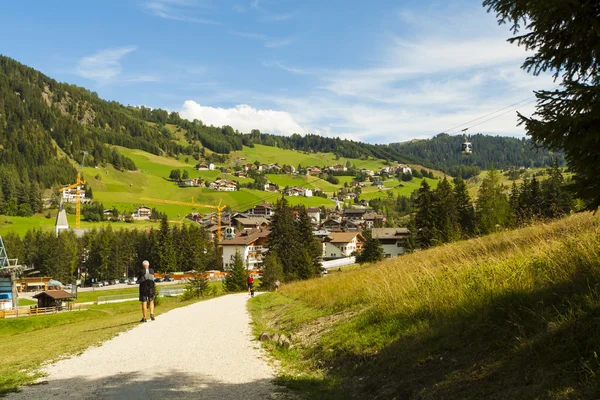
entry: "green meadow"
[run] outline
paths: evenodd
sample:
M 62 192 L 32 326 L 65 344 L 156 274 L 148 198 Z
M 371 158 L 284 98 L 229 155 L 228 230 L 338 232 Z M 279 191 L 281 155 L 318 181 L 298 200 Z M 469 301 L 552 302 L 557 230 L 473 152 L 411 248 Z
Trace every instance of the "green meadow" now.
M 236 211 L 244 211 L 264 201 L 275 202 L 281 195 L 277 193 L 245 189 L 232 192 L 218 192 L 204 186 L 182 188 L 168 178 L 173 168 L 188 172 L 189 177 L 200 177 L 208 181 L 219 178 L 237 181 L 242 184 L 253 182 L 252 178 L 240 178 L 217 171 L 197 171 L 194 167 L 197 162 L 192 156 L 182 156 L 175 158 L 155 155 L 143 151 L 114 146 L 120 153 L 135 161 L 138 171 L 118 171 L 110 165 L 100 167 L 85 167 L 83 173 L 88 185 L 92 188 L 94 200 L 100 202 L 107 208 L 116 207 L 120 212 L 129 213 L 142 205 L 154 207 L 167 214 L 170 221 L 176 221 L 191 212 L 207 213 L 215 210 L 207 206 L 225 205 Z M 360 168 L 368 168 L 376 171 L 385 165 L 381 160 L 339 159 L 332 153 L 305 153 L 259 145 L 252 148 L 245 147 L 242 151 L 232 153 L 227 164 L 215 166 L 231 168 L 236 164 L 248 162 L 274 163 L 305 166 L 314 165 L 321 167 L 328 165 L 344 164 L 348 161 Z M 318 188 L 330 195 L 352 181 L 352 176 L 338 176 L 339 184 L 335 185 L 318 177 L 298 175 L 268 174 L 267 178 L 282 189 L 287 186 L 299 186 L 313 189 Z M 49 232 L 54 229 L 56 210 L 51 210 L 51 218 L 45 218 L 47 212 L 29 218 L 0 216 L 0 234 L 12 231 L 22 235 L 35 227 Z M 419 186 L 420 181 L 416 179 L 408 183 L 391 179 L 384 182 L 387 190 L 380 190 L 376 187 L 364 187 L 361 198 L 368 200 L 389 195 L 388 191 L 397 194 L 408 195 Z M 157 225 L 143 220 L 132 223 L 116 222 L 91 223 L 81 220 L 81 228 L 97 228 L 110 225 L 115 229 L 146 229 Z M 289 197 L 290 204 L 314 207 L 324 206 L 330 208 L 336 206 L 333 201 L 319 197 Z M 192 203 L 196 206 L 175 205 L 143 200 L 140 198 L 149 198 Z M 173 126 L 167 126 L 181 141 L 185 142 L 184 133 Z M 70 225 L 75 226 L 75 215 L 68 215 Z M 434 188 L 437 184 L 437 180 L 428 180 Z

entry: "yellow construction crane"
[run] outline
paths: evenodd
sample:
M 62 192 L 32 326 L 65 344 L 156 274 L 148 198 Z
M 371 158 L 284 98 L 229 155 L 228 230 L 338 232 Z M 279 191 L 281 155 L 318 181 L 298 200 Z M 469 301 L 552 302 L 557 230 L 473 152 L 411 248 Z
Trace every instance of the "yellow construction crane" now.
M 192 202 L 185 202 L 170 200 L 159 199 L 153 198 L 144 197 L 139 199 L 143 201 L 150 202 L 168 204 L 185 206 L 209 208 L 216 209 L 217 215 L 217 231 L 216 235 L 218 244 L 221 240 L 221 213 L 227 206 L 222 205 L 222 200 L 220 200 L 218 205 L 214 205 L 202 204 L 194 203 L 192 198 Z
M 67 186 L 60 189 L 59 188 L 59 192 L 61 192 L 75 188 L 76 190 L 76 196 L 75 200 L 76 206 L 76 228 L 80 228 L 80 202 L 81 188 L 87 183 L 83 178 L 82 180 L 81 174 L 83 170 L 85 156 L 89 153 L 84 151 L 80 170 L 77 175 L 76 183 Z

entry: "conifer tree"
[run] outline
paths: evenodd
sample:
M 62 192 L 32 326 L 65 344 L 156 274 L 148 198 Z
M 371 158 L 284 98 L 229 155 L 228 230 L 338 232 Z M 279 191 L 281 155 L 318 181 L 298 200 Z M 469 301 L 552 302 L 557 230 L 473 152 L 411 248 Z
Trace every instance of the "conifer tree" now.
M 156 255 L 157 258 L 154 270 L 159 270 L 165 272 L 170 272 L 175 270 L 176 262 L 173 246 L 172 235 L 166 216 L 162 217 L 160 225 L 160 228 L 156 236 L 156 244 L 157 248 Z
M 438 184 L 438 186 L 434 192 L 433 214 L 435 230 L 435 236 L 438 241 L 442 243 L 445 243 L 453 241 L 457 239 L 459 235 L 458 226 L 458 210 L 454 193 L 452 188 L 446 177 Z
M 367 230 L 362 233 L 365 238 L 365 244 L 361 253 L 356 256 L 356 261 L 360 264 L 379 261 L 383 259 L 383 249 L 380 242 L 372 237 L 372 230 Z
M 541 185 L 543 204 L 543 212 L 545 217 L 550 218 L 555 218 L 563 215 L 569 212 L 572 207 L 572 197 L 564 182 L 564 178 L 556 160 L 555 160 L 551 168 L 550 167 L 547 171 L 549 178 L 543 181 Z
M 246 290 L 247 280 L 248 275 L 244 265 L 242 257 L 237 250 L 233 257 L 232 262 L 232 268 L 230 272 L 223 281 L 223 287 L 224 291 L 229 292 L 240 292 Z
M 433 208 L 434 198 L 429 185 L 426 180 L 422 180 L 421 186 L 418 190 L 418 196 L 416 200 L 416 210 L 415 223 L 417 231 L 417 240 L 420 247 L 425 248 L 434 245 L 435 226 L 434 223 Z
M 504 192 L 500 175 L 497 170 L 492 169 L 484 179 L 478 192 L 477 207 L 477 219 L 478 221 L 477 228 L 480 232 L 485 234 L 493 232 L 500 228 L 507 226 L 510 216 L 510 211 L 507 197 Z
M 275 281 L 278 280 L 282 282 L 284 281 L 284 277 L 283 268 L 278 256 L 275 252 L 270 252 L 265 259 L 263 268 L 264 272 L 261 283 L 261 288 L 268 290 L 273 290 L 275 286 Z
M 499 24 L 508 24 L 514 36 L 508 40 L 534 52 L 525 59 L 522 68 L 535 75 L 547 71 L 553 71 L 555 79 L 562 78 L 561 89 L 536 91 L 537 103 L 536 112 L 531 119 L 519 114 L 522 123 L 533 140 L 552 149 L 564 150 L 569 166 L 576 174 L 576 188 L 580 197 L 587 200 L 587 208 L 594 210 L 600 206 L 600 181 L 598 177 L 598 165 L 600 132 L 597 128 L 600 124 L 600 67 L 598 53 L 600 46 L 600 36 L 598 30 L 600 15 L 597 1 L 562 1 L 532 0 L 528 1 L 506 0 L 485 0 L 483 4 L 489 12 L 494 11 Z
M 322 249 L 321 244 L 314 235 L 311 221 L 304 206 L 299 208 L 299 219 L 295 223 L 297 227 L 296 231 L 298 234 L 298 242 L 304 249 L 306 253 L 304 256 L 306 264 L 303 268 L 306 268 L 305 279 L 319 275 L 321 268 L 320 263 L 320 259 L 322 255 Z
M 293 212 L 284 196 L 275 205 L 271 226 L 271 231 L 268 237 L 269 243 L 269 253 L 273 252 L 279 256 L 282 265 L 286 280 L 293 280 L 298 278 L 297 263 L 301 253 L 301 245 L 297 239 L 298 235 L 295 229 L 295 217 Z M 281 256 L 285 253 L 285 257 Z
M 461 234 L 464 237 L 469 237 L 473 235 L 475 230 L 475 212 L 465 181 L 461 178 L 454 179 L 454 191 L 456 206 L 458 213 L 458 222 Z

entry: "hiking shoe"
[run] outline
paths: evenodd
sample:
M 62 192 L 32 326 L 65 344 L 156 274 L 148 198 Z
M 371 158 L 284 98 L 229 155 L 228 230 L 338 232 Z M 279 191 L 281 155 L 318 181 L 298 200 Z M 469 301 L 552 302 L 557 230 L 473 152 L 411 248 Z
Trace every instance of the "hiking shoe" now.
M 153 322 L 155 319 L 154 314 L 150 314 L 150 317 Z
M 145 318 L 143 318 L 139 321 L 142 322 L 147 322 L 147 319 Z

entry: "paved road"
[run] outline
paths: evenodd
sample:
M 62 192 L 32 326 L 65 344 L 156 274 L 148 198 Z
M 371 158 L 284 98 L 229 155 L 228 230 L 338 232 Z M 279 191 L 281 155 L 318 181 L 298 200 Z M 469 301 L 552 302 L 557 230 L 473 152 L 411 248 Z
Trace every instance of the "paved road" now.
M 276 399 L 287 398 L 282 389 L 273 385 L 274 369 L 267 364 L 258 342 L 251 340 L 250 319 L 246 310 L 247 294 L 235 294 L 193 304 L 158 316 L 156 320 L 144 323 L 106 342 L 100 346 L 89 349 L 79 356 L 57 362 L 44 370 L 50 375 L 43 380 L 47 383 L 25 387 L 22 392 L 10 394 L 7 398 L 11 400 L 26 399 L 242 399 Z

